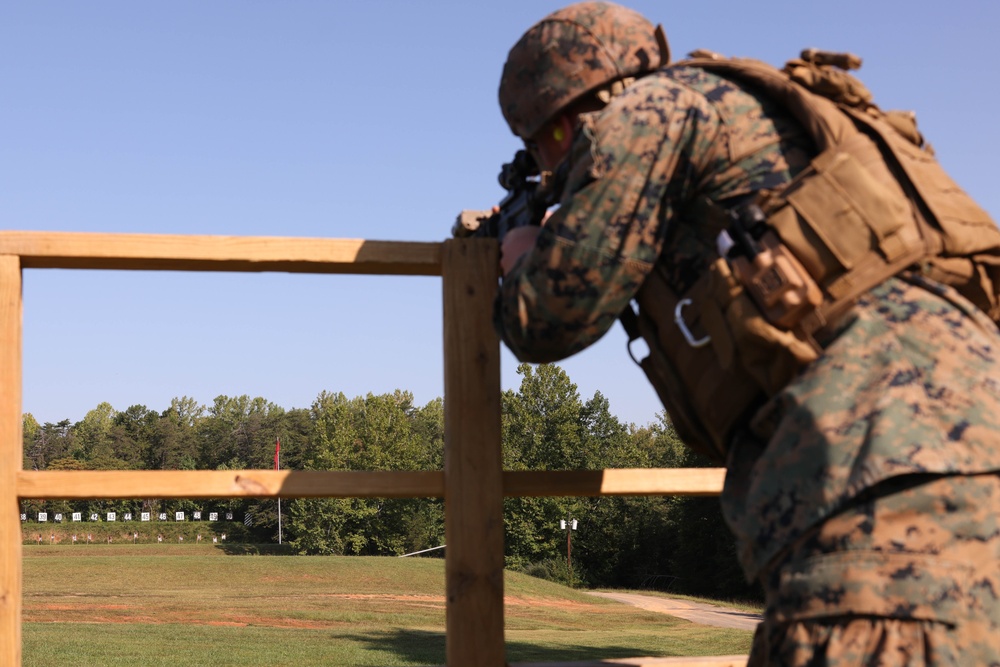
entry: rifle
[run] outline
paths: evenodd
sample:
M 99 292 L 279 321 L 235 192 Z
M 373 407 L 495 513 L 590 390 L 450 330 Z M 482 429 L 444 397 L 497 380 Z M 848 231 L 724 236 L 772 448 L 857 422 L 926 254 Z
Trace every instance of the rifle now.
M 502 239 L 511 229 L 531 225 L 540 226 L 548 208 L 556 203 L 560 188 L 553 187 L 550 172 L 541 173 L 534 159 L 526 150 L 518 150 L 511 162 L 503 164 L 497 180 L 507 193 L 493 211 L 461 211 L 451 230 L 452 236 L 458 238 L 474 237 Z

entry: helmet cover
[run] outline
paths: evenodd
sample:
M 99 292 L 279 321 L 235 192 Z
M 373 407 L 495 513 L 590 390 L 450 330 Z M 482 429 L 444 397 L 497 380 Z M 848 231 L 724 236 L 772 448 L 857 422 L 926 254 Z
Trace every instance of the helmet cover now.
M 620 79 L 646 73 L 666 64 L 669 58 L 665 45 L 661 46 L 656 36 L 656 28 L 638 12 L 613 3 L 597 1 L 577 3 L 554 12 L 530 28 L 510 51 L 504 67 L 499 90 L 501 110 L 512 131 L 524 139 L 532 137 L 561 110 L 585 94 Z

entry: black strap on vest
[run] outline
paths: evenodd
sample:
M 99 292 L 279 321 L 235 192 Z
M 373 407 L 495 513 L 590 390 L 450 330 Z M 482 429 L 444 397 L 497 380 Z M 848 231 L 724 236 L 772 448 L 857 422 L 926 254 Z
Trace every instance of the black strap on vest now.
M 623 309 L 618 318 L 628 338 L 627 345 L 627 350 L 630 357 L 636 364 L 641 366 L 640 362 L 632 351 L 631 344 L 641 337 L 638 324 L 638 317 L 630 303 Z

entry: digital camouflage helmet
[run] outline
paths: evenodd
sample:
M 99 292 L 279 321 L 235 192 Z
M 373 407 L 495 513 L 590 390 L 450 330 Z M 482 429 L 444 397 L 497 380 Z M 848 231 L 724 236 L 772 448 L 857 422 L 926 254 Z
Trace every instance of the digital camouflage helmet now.
M 581 2 L 556 11 L 530 28 L 510 51 L 502 75 L 499 92 L 501 110 L 512 131 L 523 139 L 532 137 L 563 109 L 586 94 L 608 90 L 616 82 L 652 71 L 666 65 L 669 60 L 669 51 L 661 28 L 655 27 L 644 17 L 633 10 L 608 2 Z

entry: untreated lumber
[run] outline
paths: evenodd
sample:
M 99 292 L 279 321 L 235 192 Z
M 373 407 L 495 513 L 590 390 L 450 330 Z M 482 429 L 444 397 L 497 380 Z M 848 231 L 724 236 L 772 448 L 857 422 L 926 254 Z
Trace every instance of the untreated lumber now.
M 254 272 L 318 273 L 441 276 L 441 242 L 408 242 L 313 238 L 105 233 L 0 231 L 0 254 L 20 255 L 23 268 L 98 269 Z
M 22 466 L 21 402 L 22 378 L 22 288 L 19 259 L 14 256 L 0 255 L 0 665 L 21 665 L 21 628 L 22 586 L 21 531 L 16 480 Z
M 504 667 L 503 565 L 503 481 L 500 430 L 501 405 L 499 340 L 492 326 L 492 302 L 498 279 L 498 243 L 479 239 L 446 240 L 443 261 L 444 351 L 445 528 L 446 536 L 446 657 L 449 667 Z
M 587 471 L 509 471 L 504 473 L 504 490 L 506 496 L 589 496 L 612 495 L 676 495 L 709 496 L 720 494 L 724 483 L 725 469 L 717 468 L 677 468 L 673 469 L 611 469 Z
M 23 498 L 56 499 L 143 498 L 300 497 L 442 497 L 444 489 L 443 473 L 439 471 L 282 471 L 261 470 L 184 471 L 22 471 L 17 474 L 17 493 Z
M 275 471 L 268 470 L 210 471 L 21 471 L 15 473 L 17 495 L 22 498 L 39 499 L 274 497 L 445 497 L 444 473 L 440 471 Z M 511 497 L 534 496 L 666 495 L 712 496 L 720 493 L 726 472 L 722 469 L 608 469 L 591 471 L 506 471 L 501 474 L 503 496 Z

